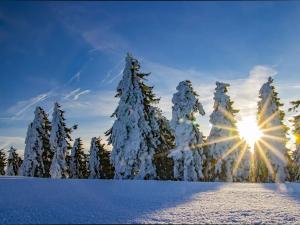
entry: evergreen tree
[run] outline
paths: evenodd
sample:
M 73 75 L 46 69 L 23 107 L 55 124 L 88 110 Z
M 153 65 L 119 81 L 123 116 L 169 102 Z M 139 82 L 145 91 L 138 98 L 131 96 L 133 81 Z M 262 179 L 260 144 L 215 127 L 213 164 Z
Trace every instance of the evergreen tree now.
M 176 147 L 172 151 L 170 155 L 173 159 L 174 163 L 174 178 L 178 180 L 195 181 L 204 179 L 203 169 L 205 158 L 202 145 L 203 145 L 203 135 L 199 130 L 199 126 L 196 122 L 195 114 L 199 113 L 203 116 L 205 113 L 201 103 L 199 102 L 197 93 L 193 89 L 190 81 L 186 80 L 179 83 L 177 87 L 177 93 L 175 93 L 172 100 L 173 104 L 171 125 L 174 130 Z
M 261 88 L 259 94 L 260 101 L 258 103 L 258 124 L 262 130 L 263 135 L 260 140 L 255 146 L 255 174 L 257 182 L 284 182 L 287 178 L 287 164 L 289 160 L 288 151 L 285 146 L 287 141 L 286 137 L 287 127 L 283 123 L 284 116 L 284 112 L 279 109 L 283 104 L 281 103 L 277 93 L 273 84 L 273 80 L 270 76 L 268 80 Z
M 52 156 L 52 153 L 50 149 L 49 140 L 50 125 L 47 114 L 45 112 L 41 107 L 36 107 L 35 112 L 34 111 L 35 116 L 33 122 L 28 125 L 27 135 L 25 143 L 24 160 L 20 168 L 20 175 L 24 176 L 39 177 L 49 177 L 49 168 Z
M 249 178 L 250 166 L 246 167 L 245 163 L 249 164 L 250 160 L 242 154 L 250 155 L 243 147 L 245 144 L 240 138 L 237 129 L 235 114 L 239 111 L 233 108 L 233 102 L 227 94 L 228 90 L 229 84 L 218 82 L 217 81 L 214 96 L 214 109 L 210 117 L 210 122 L 212 126 L 210 133 L 207 139 L 208 162 L 206 172 L 207 179 L 213 181 L 237 181 L 246 180 Z M 241 159 L 240 165 L 236 165 L 239 156 L 244 156 Z M 243 171 L 240 167 L 248 170 Z
M 138 61 L 128 54 L 126 58 L 126 64 L 123 73 L 123 77 L 118 86 L 116 97 L 120 98 L 118 106 L 116 110 L 113 114 L 116 118 L 115 122 L 110 130 L 105 133 L 109 136 L 109 143 L 113 145 L 111 156 L 111 161 L 115 169 L 115 179 L 154 179 L 156 176 L 156 171 L 155 166 L 153 163 L 153 157 L 155 152 L 157 141 L 153 139 L 153 133 L 150 122 L 150 109 L 152 103 L 157 103 L 158 101 L 152 91 L 153 88 L 148 86 L 144 83 L 145 79 L 149 74 L 139 72 L 140 65 Z
M 152 128 L 155 134 L 154 138 L 157 140 L 157 147 L 156 151 L 154 155 L 154 163 L 156 168 L 156 172 L 157 176 L 156 179 L 163 180 L 170 180 L 174 178 L 173 173 L 173 160 L 168 156 L 170 152 L 175 146 L 174 139 L 174 135 L 173 135 L 170 127 L 169 122 L 162 114 L 161 110 L 156 107 L 151 107 L 150 115 Z
M 291 181 L 295 181 L 300 182 L 300 114 L 298 114 L 294 116 L 292 120 L 293 126 L 293 134 L 295 138 L 295 149 L 292 154 L 292 161 L 290 165 L 290 176 Z M 290 103 L 294 106 L 290 108 L 289 111 L 293 111 L 297 112 L 297 110 L 300 105 L 300 100 L 296 100 L 298 101 L 293 101 Z
M 99 138 L 93 137 L 91 141 L 90 153 L 89 166 L 89 172 L 90 170 L 89 178 L 92 179 L 112 179 L 114 175 L 113 167 L 110 163 L 110 152 L 106 150 L 105 149 L 104 144 L 101 143 L 101 139 Z
M 71 151 L 70 170 L 70 178 L 86 178 L 87 176 L 87 167 L 86 163 L 87 163 L 86 159 L 86 155 L 84 153 L 82 145 L 82 141 L 80 138 L 76 138 L 73 147 Z
M 7 162 L 6 156 L 4 152 L 4 149 L 0 149 L 0 175 L 5 175 L 5 169 Z
M 8 162 L 6 170 L 6 175 L 11 176 L 16 176 L 18 175 L 18 171 L 21 164 L 21 159 L 17 153 L 15 148 L 13 147 L 11 147 L 9 151 Z
M 50 139 L 51 149 L 52 150 L 54 155 L 53 158 L 50 169 L 50 174 L 52 178 L 67 178 L 68 176 L 67 166 L 66 161 L 66 157 L 67 153 L 71 147 L 70 145 L 70 141 L 72 141 L 71 136 L 72 129 L 66 127 L 64 115 L 64 111 L 61 110 L 61 106 L 57 103 L 55 103 L 54 106 L 54 110 L 52 116 L 52 127 L 50 135 Z

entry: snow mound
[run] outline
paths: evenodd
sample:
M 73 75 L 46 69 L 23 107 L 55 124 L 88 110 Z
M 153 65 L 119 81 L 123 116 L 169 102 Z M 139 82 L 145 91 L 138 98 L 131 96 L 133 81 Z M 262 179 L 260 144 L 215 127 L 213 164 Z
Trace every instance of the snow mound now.
M 9 224 L 84 223 L 253 223 L 257 224 L 264 223 L 273 223 L 280 224 L 285 223 L 300 224 L 300 184 L 293 183 L 281 184 L 229 183 L 182 182 L 166 181 L 110 180 L 88 180 L 70 179 L 66 180 L 56 179 L 21 178 L 15 179 L 8 177 L 0 177 L 0 188 L 1 197 L 0 206 L 0 224 Z

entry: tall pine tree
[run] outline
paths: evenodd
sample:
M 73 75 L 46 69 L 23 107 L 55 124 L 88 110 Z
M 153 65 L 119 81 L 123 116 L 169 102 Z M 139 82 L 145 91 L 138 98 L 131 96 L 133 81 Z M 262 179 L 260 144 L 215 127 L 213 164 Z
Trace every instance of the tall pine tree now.
M 6 156 L 4 152 L 4 149 L 0 149 L 0 175 L 5 175 L 5 169 L 7 162 Z
M 61 110 L 61 106 L 57 103 L 55 103 L 54 106 L 54 110 L 52 116 L 52 127 L 50 137 L 51 150 L 52 150 L 54 155 L 53 158 L 50 169 L 50 173 L 52 178 L 67 178 L 68 176 L 67 166 L 66 161 L 66 157 L 67 153 L 71 147 L 70 145 L 70 141 L 72 141 L 71 137 L 71 133 L 72 129 L 66 127 L 64 115 L 64 111 Z
M 174 95 L 172 100 L 173 104 L 171 125 L 174 130 L 176 147 L 171 153 L 170 155 L 173 159 L 174 163 L 174 178 L 178 180 L 195 181 L 204 179 L 203 169 L 204 165 L 205 157 L 202 145 L 203 145 L 203 135 L 199 130 L 199 126 L 196 122 L 196 113 L 200 113 L 200 115 L 204 115 L 205 113 L 201 104 L 198 99 L 198 94 L 193 89 L 190 81 L 186 80 L 179 83 L 177 87 L 177 91 Z
M 71 151 L 70 168 L 70 178 L 86 178 L 88 173 L 87 170 L 87 163 L 84 151 L 83 152 L 82 141 L 80 138 L 76 138 L 73 147 Z
M 36 107 L 35 112 L 34 111 L 35 116 L 33 122 L 29 124 L 27 132 L 27 136 L 25 142 L 24 160 L 20 168 L 20 175 L 24 176 L 39 177 L 49 177 L 49 172 L 52 155 L 50 148 L 49 139 L 50 129 L 50 125 L 47 114 L 45 112 L 41 107 Z
M 285 145 L 287 141 L 286 137 L 287 127 L 283 123 L 285 113 L 279 108 L 284 104 L 281 103 L 277 93 L 273 84 L 273 80 L 270 76 L 267 82 L 262 86 L 259 93 L 258 112 L 257 120 L 263 135 L 260 140 L 256 143 L 255 148 L 255 174 L 257 182 L 284 182 L 287 178 L 287 164 L 289 160 L 288 151 Z
M 105 149 L 104 144 L 101 143 L 101 139 L 99 138 L 93 137 L 91 141 L 90 153 L 89 164 L 89 172 L 90 170 L 89 178 L 92 179 L 112 179 L 114 175 L 114 171 L 112 166 L 110 163 L 110 152 Z
M 6 175 L 11 176 L 16 176 L 18 175 L 18 171 L 21 164 L 21 159 L 17 153 L 15 148 L 13 147 L 11 147 L 9 151 L 8 161 L 6 171 Z
M 149 74 L 142 73 L 139 71 L 140 65 L 138 61 L 128 54 L 126 58 L 126 64 L 123 73 L 123 77 L 118 86 L 116 97 L 120 98 L 118 106 L 113 115 L 116 119 L 111 129 L 105 134 L 109 136 L 109 141 L 113 146 L 111 157 L 111 161 L 115 169 L 115 179 L 154 179 L 156 176 L 156 171 L 153 159 L 157 146 L 157 141 L 153 139 L 153 131 L 150 122 L 150 112 L 151 104 L 158 101 L 152 91 L 152 87 L 150 87 L 144 83 L 145 79 Z
M 210 133 L 207 139 L 207 150 L 208 162 L 206 172 L 207 179 L 213 181 L 236 181 L 247 180 L 249 176 L 249 172 L 250 167 L 242 167 L 247 168 L 247 171 L 240 171 L 238 167 L 241 165 L 236 165 L 239 156 L 243 157 L 240 162 L 243 166 L 244 163 L 250 163 L 249 158 L 244 158 L 243 154 L 250 155 L 245 148 L 245 143 L 240 138 L 237 129 L 235 115 L 239 111 L 233 108 L 233 102 L 230 98 L 227 93 L 230 85 L 226 83 L 216 82 L 216 86 L 214 96 L 214 109 L 210 117 L 210 122 L 212 126 Z M 242 174 L 247 177 L 241 178 Z

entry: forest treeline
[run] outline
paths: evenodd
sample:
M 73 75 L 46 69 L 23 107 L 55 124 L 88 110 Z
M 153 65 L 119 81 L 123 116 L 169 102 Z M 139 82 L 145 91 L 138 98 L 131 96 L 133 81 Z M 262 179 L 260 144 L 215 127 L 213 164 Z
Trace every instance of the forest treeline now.
M 160 99 L 156 97 L 152 87 L 146 84 L 151 74 L 141 72 L 139 61 L 128 54 L 125 60 L 125 67 L 123 71 L 123 76 L 117 87 L 116 96 L 119 100 L 118 106 L 111 116 L 115 119 L 111 128 L 105 133 L 112 148 L 111 152 L 107 150 L 100 137 L 92 137 L 88 155 L 84 152 L 82 141 L 79 137 L 72 141 L 71 132 L 78 126 L 68 127 L 65 120 L 65 114 L 59 103 L 55 102 L 51 123 L 49 117 L 41 107 L 36 107 L 33 120 L 28 126 L 23 160 L 17 153 L 15 148 L 11 146 L 6 157 L 4 149 L 0 150 L 0 175 L 37 177 L 66 178 L 117 179 L 145 179 L 195 181 L 254 182 L 271 182 L 300 181 L 300 114 L 293 117 L 293 134 L 296 138 L 295 149 L 292 151 L 286 147 L 288 129 L 283 122 L 285 114 L 281 109 L 282 104 L 276 91 L 271 76 L 262 86 L 259 92 L 257 123 L 263 135 L 254 145 L 254 154 L 249 150 L 249 146 L 244 139 L 240 137 L 237 127 L 236 115 L 238 112 L 228 94 L 229 83 L 216 82 L 213 111 L 210 117 L 211 129 L 208 137 L 204 137 L 196 120 L 197 115 L 204 115 L 205 111 L 190 81 L 186 80 L 179 83 L 173 96 L 172 119 L 168 120 L 157 105 Z M 290 111 L 298 111 L 300 100 L 292 101 Z

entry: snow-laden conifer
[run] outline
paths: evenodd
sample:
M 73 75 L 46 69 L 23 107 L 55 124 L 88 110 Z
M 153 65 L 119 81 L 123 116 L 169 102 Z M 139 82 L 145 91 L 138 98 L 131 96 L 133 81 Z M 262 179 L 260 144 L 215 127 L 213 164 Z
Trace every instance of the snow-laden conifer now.
M 206 170 L 206 175 L 209 180 L 216 181 L 239 181 L 248 179 L 250 166 L 244 166 L 245 163 L 249 165 L 250 161 L 248 157 L 249 155 L 248 151 L 244 151 L 245 155 L 242 155 L 245 144 L 240 138 L 237 129 L 235 115 L 238 111 L 233 108 L 233 102 L 227 93 L 230 85 L 226 83 L 216 82 L 216 86 L 214 96 L 214 109 L 210 117 L 210 122 L 212 126 L 210 133 L 207 139 L 207 148 L 208 162 Z M 243 157 L 239 163 L 241 164 L 237 165 L 239 155 Z M 247 171 L 241 171 L 245 169 Z M 240 176 L 246 176 L 243 178 Z
M 139 72 L 140 66 L 139 62 L 130 55 L 128 54 L 126 58 L 126 63 L 122 79 L 118 84 L 116 97 L 120 98 L 118 106 L 113 115 L 116 119 L 111 129 L 106 134 L 110 136 L 109 141 L 113 147 L 111 155 L 111 161 L 115 169 L 115 179 L 152 179 L 156 177 L 156 170 L 152 160 L 157 147 L 156 142 L 153 138 L 153 132 L 149 120 L 150 120 L 149 111 L 152 103 L 156 102 L 155 96 L 152 91 L 152 87 L 147 86 L 144 82 L 147 74 Z
M 101 139 L 96 137 L 93 137 L 91 141 L 90 153 L 89 164 L 89 173 L 90 171 L 89 178 L 92 179 L 109 179 L 113 178 L 113 168 L 111 164 L 110 163 L 110 152 L 105 149 L 104 144 L 101 143 Z
M 27 134 L 25 142 L 24 160 L 21 166 L 19 171 L 21 176 L 42 177 L 49 177 L 49 172 L 52 155 L 50 148 L 49 141 L 50 124 L 47 115 L 44 110 L 40 107 L 36 107 L 35 112 L 34 111 L 35 116 L 33 122 L 28 125 Z
M 4 151 L 5 151 L 4 149 L 0 149 L 0 175 L 5 175 L 5 169 L 7 162 L 6 156 Z
M 196 113 L 200 113 L 201 116 L 205 114 L 201 103 L 199 102 L 197 93 L 193 90 L 191 82 L 189 80 L 180 82 L 176 89 L 177 90 L 172 99 L 173 104 L 171 125 L 174 131 L 176 147 L 170 154 L 174 162 L 174 178 L 179 180 L 196 181 L 200 179 L 204 179 L 203 168 L 205 157 L 203 150 L 203 135 L 199 130 L 199 126 L 196 122 Z
M 7 163 L 6 174 L 8 176 L 17 176 L 21 161 L 22 161 L 15 149 L 14 147 L 10 147 Z
M 75 141 L 71 151 L 70 166 L 70 178 L 83 178 L 87 177 L 87 163 L 84 151 L 83 152 L 82 141 L 80 138 L 76 138 Z
M 296 114 L 298 115 L 293 116 L 292 120 L 293 126 L 293 133 L 295 140 L 295 148 L 292 154 L 292 162 L 290 168 L 291 174 L 291 180 L 294 181 L 300 182 L 300 114 Z M 298 101 L 293 101 L 290 103 L 294 106 L 290 108 L 289 111 L 293 111 L 298 112 L 298 108 L 300 105 L 300 100 L 296 100 Z
M 156 168 L 156 172 L 157 176 L 156 179 L 163 180 L 169 180 L 173 179 L 173 160 L 168 156 L 171 150 L 175 147 L 174 136 L 171 129 L 169 122 L 166 117 L 163 116 L 161 110 L 156 107 L 151 107 L 150 110 L 151 126 L 153 130 L 154 134 L 154 139 L 157 140 L 157 148 L 155 152 L 154 159 L 154 163 Z
M 257 182 L 284 182 L 287 177 L 287 163 L 289 159 L 288 151 L 285 145 L 287 141 L 286 137 L 287 127 L 283 124 L 284 112 L 280 108 L 283 104 L 281 103 L 277 93 L 273 84 L 273 80 L 270 76 L 268 80 L 262 87 L 259 92 L 258 113 L 258 124 L 262 130 L 263 135 L 260 140 L 255 146 L 255 173 Z
M 52 150 L 54 154 L 50 169 L 50 173 L 52 178 L 64 178 L 68 177 L 66 160 L 66 156 L 68 151 L 71 147 L 70 144 L 71 138 L 70 134 L 71 134 L 72 129 L 66 127 L 64 115 L 64 111 L 61 110 L 61 106 L 57 103 L 55 103 L 54 106 L 54 110 L 52 116 L 52 123 L 51 121 L 52 127 L 50 137 L 51 150 Z

